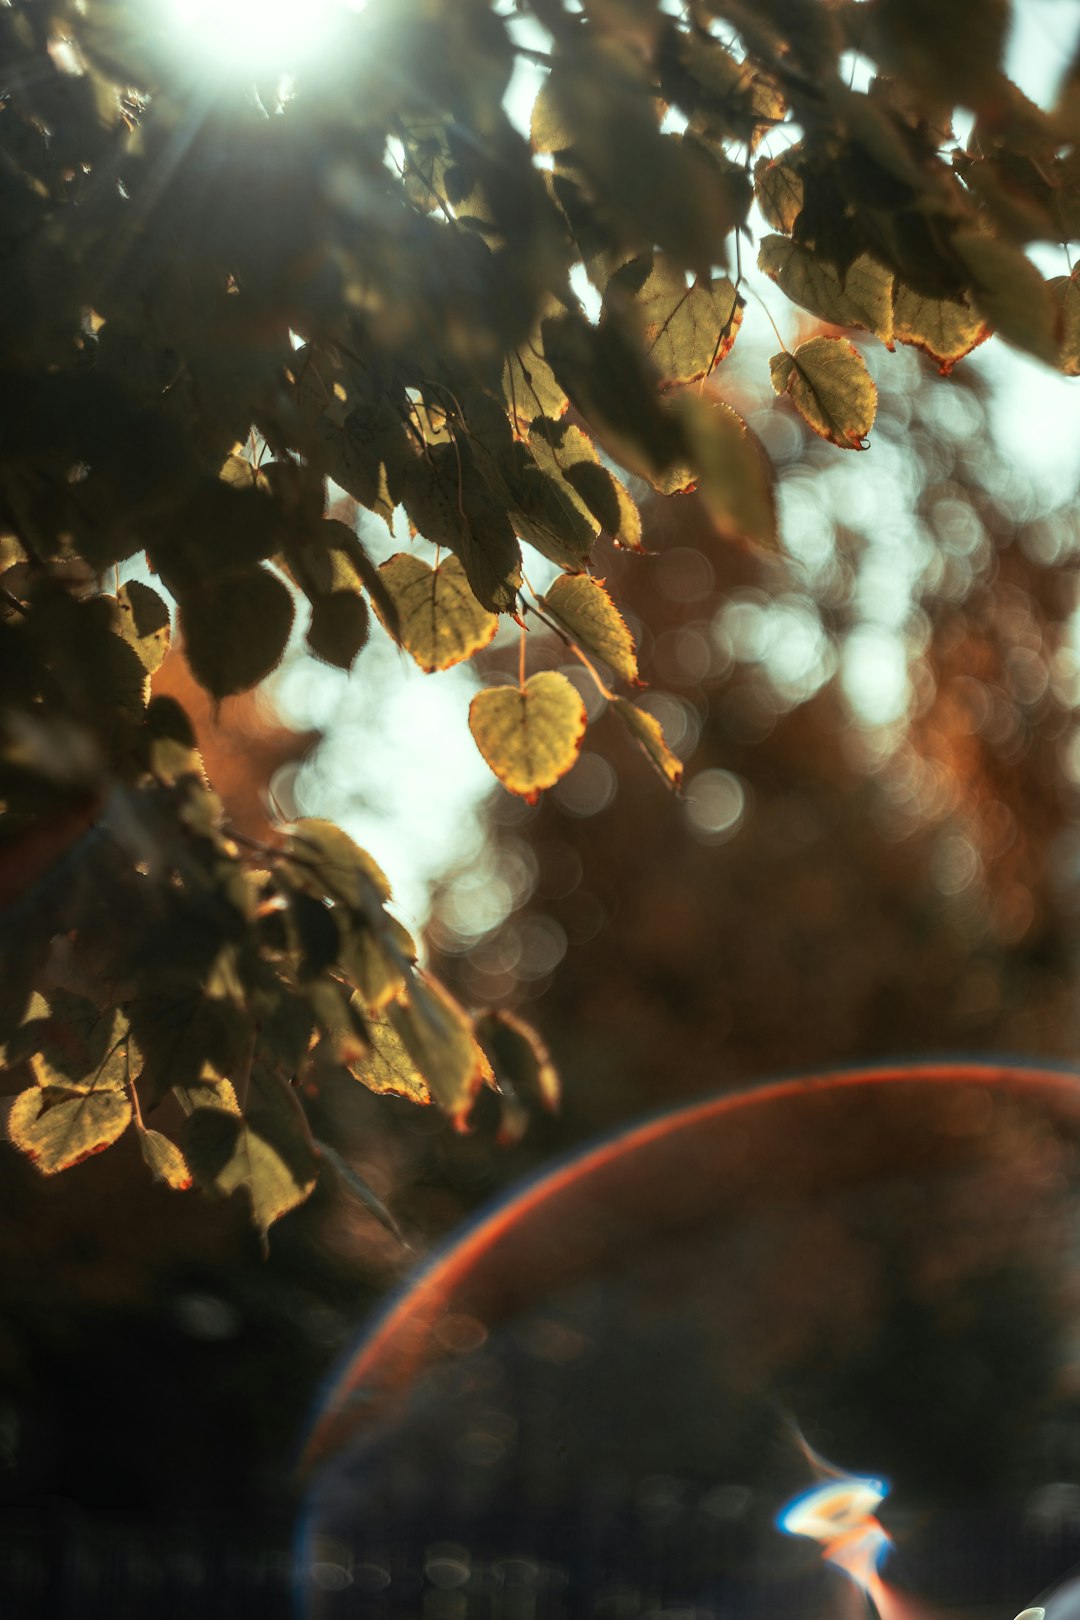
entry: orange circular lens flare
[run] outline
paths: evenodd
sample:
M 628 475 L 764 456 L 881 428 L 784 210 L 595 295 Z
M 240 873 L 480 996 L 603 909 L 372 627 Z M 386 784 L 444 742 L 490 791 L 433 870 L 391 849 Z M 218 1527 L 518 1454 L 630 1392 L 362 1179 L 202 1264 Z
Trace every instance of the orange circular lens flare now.
M 776 1611 L 788 1620 L 866 1610 L 867 1598 L 896 1617 L 985 1612 L 1009 1620 L 1080 1559 L 1080 1513 L 1040 1532 L 1068 1466 L 1063 1435 L 1080 1434 L 1080 1080 L 1067 1073 L 986 1063 L 920 1063 L 788 1080 L 719 1098 L 654 1119 L 563 1163 L 478 1222 L 427 1266 L 362 1341 L 329 1392 L 305 1451 L 312 1487 L 305 1553 L 310 1613 L 386 1617 L 447 1610 L 462 1620 L 525 1608 L 533 1620 L 677 1609 L 738 1619 Z M 785 1507 L 833 1511 L 840 1517 L 790 1536 L 776 1528 Z

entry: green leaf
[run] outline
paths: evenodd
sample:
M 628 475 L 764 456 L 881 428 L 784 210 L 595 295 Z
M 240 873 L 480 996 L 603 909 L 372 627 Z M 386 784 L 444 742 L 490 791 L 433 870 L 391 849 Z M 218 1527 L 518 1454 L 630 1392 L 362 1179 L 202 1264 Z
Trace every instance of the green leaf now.
M 948 375 L 956 364 L 991 334 L 991 329 L 969 303 L 963 300 L 933 299 L 924 297 L 896 279 L 893 290 L 893 328 L 896 341 L 920 349 L 936 362 L 942 375 Z
M 140 1128 L 138 1134 L 140 1151 L 155 1180 L 161 1181 L 175 1190 L 186 1190 L 192 1186 L 192 1175 L 180 1148 L 165 1135 L 155 1130 Z
M 147 674 L 152 674 L 160 667 L 168 651 L 171 634 L 171 625 L 169 611 L 164 599 L 154 590 L 138 581 L 133 580 L 120 587 L 117 598 L 121 636 L 137 654 Z
M 396 636 L 422 670 L 429 672 L 446 669 L 469 658 L 492 640 L 499 624 L 496 616 L 482 607 L 471 590 L 459 557 L 450 554 L 435 569 L 411 553 L 398 553 L 380 566 L 379 572 L 397 614 Z
M 471 1021 L 448 991 L 434 981 L 415 977 L 406 1002 L 391 1002 L 386 1013 L 410 1058 L 426 1080 L 432 1096 L 457 1129 L 463 1129 L 467 1114 L 480 1087 L 493 1079 L 490 1063 L 475 1038 Z
M 8 1133 L 11 1141 L 43 1174 L 53 1174 L 72 1167 L 109 1146 L 119 1138 L 131 1120 L 133 1107 L 126 1091 L 109 1084 L 74 1095 L 68 1090 L 35 1087 L 21 1093 L 14 1100 L 8 1118 Z
M 588 720 L 584 704 L 574 685 L 559 672 L 545 671 L 531 676 L 523 688 L 504 686 L 477 692 L 469 707 L 469 727 L 481 753 L 496 776 L 508 790 L 534 803 L 543 789 L 551 786 L 571 769 L 578 756 Z
M 712 396 L 690 389 L 673 401 L 694 459 L 691 465 L 673 469 L 667 492 L 685 489 L 697 482 L 702 499 L 719 530 L 726 535 L 766 550 L 775 550 L 778 544 L 774 470 L 759 440 L 733 409 Z
M 841 338 L 818 337 L 798 346 L 793 354 L 782 353 L 771 358 L 770 368 L 774 390 L 779 394 L 786 393 L 809 426 L 820 436 L 841 447 L 856 450 L 863 450 L 876 413 L 877 391 L 862 358 L 852 344 Z
M 890 347 L 893 340 L 893 274 L 869 254 L 860 254 L 843 272 L 827 259 L 782 236 L 768 236 L 761 242 L 758 265 L 791 300 L 834 326 L 865 328 Z
M 619 719 L 626 727 L 635 742 L 639 746 L 667 784 L 676 790 L 680 789 L 683 776 L 683 764 L 668 746 L 660 723 L 652 714 L 625 699 L 617 698 L 611 706 Z
M 563 575 L 558 577 L 540 600 L 543 610 L 559 622 L 582 648 L 604 660 L 615 674 L 632 685 L 640 684 L 634 640 L 625 622 L 601 581 L 585 574 Z
M 556 419 L 565 412 L 568 402 L 566 394 L 547 361 L 544 352 L 542 330 L 538 327 L 531 336 L 508 355 L 503 372 L 502 387 L 510 416 L 523 427 L 540 416 Z M 544 314 L 554 314 L 560 307 L 550 300 Z
M 294 614 L 293 599 L 285 584 L 258 565 L 244 571 L 207 578 L 181 596 L 180 621 L 188 661 L 197 680 L 217 700 L 256 686 L 279 662 L 286 648 Z
M 952 245 L 971 278 L 971 302 L 996 332 L 1013 344 L 1052 365 L 1058 361 L 1057 318 L 1053 293 L 1042 276 L 1021 250 L 999 239 L 973 231 L 959 231 L 952 237 Z
M 249 1200 L 254 1224 L 264 1239 L 271 1224 L 309 1197 L 317 1177 L 318 1163 L 297 1099 L 285 1083 L 258 1060 L 252 1067 L 243 1117 L 211 1106 L 197 1107 L 189 1117 L 185 1135 L 186 1157 L 197 1183 L 225 1198 L 241 1188 Z

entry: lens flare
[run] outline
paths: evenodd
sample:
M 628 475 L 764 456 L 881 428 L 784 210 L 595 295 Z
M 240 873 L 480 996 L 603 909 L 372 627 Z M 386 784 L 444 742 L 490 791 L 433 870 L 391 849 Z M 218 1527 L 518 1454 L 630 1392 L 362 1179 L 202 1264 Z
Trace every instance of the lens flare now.
M 827 1471 L 835 1476 L 806 1490 L 789 1502 L 777 1518 L 777 1527 L 786 1534 L 810 1538 L 821 1543 L 823 1560 L 842 1570 L 872 1600 L 880 1612 L 888 1611 L 883 1601 L 884 1587 L 878 1572 L 893 1542 L 874 1514 L 887 1495 L 890 1486 L 883 1480 L 840 1473 L 829 1466 Z
M 179 48 L 211 69 L 231 76 L 257 77 L 272 72 L 292 73 L 330 48 L 336 26 L 345 13 L 363 10 L 366 0 L 165 0 L 166 13 Z

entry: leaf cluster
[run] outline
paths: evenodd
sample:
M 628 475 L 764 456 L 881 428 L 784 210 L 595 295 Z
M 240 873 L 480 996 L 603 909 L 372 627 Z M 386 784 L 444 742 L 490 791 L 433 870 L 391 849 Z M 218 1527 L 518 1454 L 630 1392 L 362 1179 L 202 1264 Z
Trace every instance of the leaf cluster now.
M 182 59 L 159 12 L 114 0 L 17 0 L 0 10 L 0 385 L 0 688 L 4 691 L 0 884 L 8 939 L 30 938 L 4 994 L 8 1063 L 34 1072 L 11 1106 L 10 1139 L 46 1171 L 66 1168 L 134 1126 L 151 1171 L 170 1184 L 247 1191 L 260 1230 L 309 1193 L 321 1158 L 297 1099 L 297 1080 L 320 1052 L 375 1089 L 438 1102 L 458 1123 L 493 1072 L 469 1015 L 416 965 L 376 865 L 335 827 L 307 823 L 266 848 L 249 849 L 227 827 L 184 713 L 149 684 L 176 628 L 195 676 L 217 701 L 253 687 L 278 665 L 301 617 L 311 654 L 347 671 L 367 640 L 372 612 L 426 672 L 478 655 L 506 616 L 522 625 L 519 679 L 477 692 L 469 717 L 478 748 L 507 789 L 531 799 L 574 766 L 587 720 L 577 688 L 557 669 L 528 669 L 530 624 L 558 634 L 668 784 L 682 774 L 656 720 L 607 683 L 639 684 L 635 642 L 597 570 L 598 546 L 641 549 L 640 493 L 697 490 L 722 535 L 766 550 L 778 544 L 774 473 L 760 443 L 725 395 L 723 368 L 743 325 L 747 245 L 768 279 L 820 325 L 770 364 L 774 389 L 813 431 L 842 449 L 864 449 L 874 422 L 875 384 L 848 333 L 923 349 L 946 373 L 992 332 L 1072 376 L 1080 373 L 1078 276 L 1042 277 L 1025 250 L 1080 237 L 1080 73 L 1067 72 L 1057 106 L 1037 109 L 1004 76 L 1005 0 L 886 0 L 825 6 L 817 0 L 698 0 L 687 8 L 552 0 L 381 0 L 341 13 L 332 52 L 303 69 L 290 93 L 202 75 Z M 354 526 L 327 514 L 333 486 L 412 543 L 377 567 Z M 506 110 L 518 60 L 542 70 L 527 134 Z M 527 585 L 523 543 L 560 570 L 545 594 Z M 142 1120 L 170 1098 L 187 1119 L 175 1142 Z M 843 67 L 852 49 L 874 64 L 868 88 L 852 89 Z M 117 583 L 141 555 L 154 583 Z M 957 107 L 975 115 L 963 146 L 952 134 Z

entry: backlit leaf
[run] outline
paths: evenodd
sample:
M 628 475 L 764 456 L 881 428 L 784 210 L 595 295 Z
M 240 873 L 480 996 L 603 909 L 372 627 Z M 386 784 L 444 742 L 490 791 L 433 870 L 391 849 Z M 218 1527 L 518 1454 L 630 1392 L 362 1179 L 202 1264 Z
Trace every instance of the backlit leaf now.
M 318 896 L 324 895 L 361 911 L 371 905 L 373 898 L 378 902 L 389 900 L 391 891 L 385 875 L 373 858 L 333 823 L 319 818 L 304 818 L 291 824 L 286 842 L 290 875 L 297 885 Z
M 348 1065 L 352 1074 L 373 1092 L 400 1096 L 417 1103 L 426 1104 L 433 1101 L 427 1081 L 417 1067 L 386 1011 L 365 1010 L 358 997 L 357 1003 L 367 1030 L 368 1050 Z
M 789 236 L 803 207 L 803 181 L 800 173 L 788 157 L 773 159 L 762 157 L 757 164 L 753 173 L 756 199 L 764 217 L 773 230 Z
M 896 341 L 920 349 L 936 362 L 942 375 L 948 375 L 956 364 L 990 335 L 990 327 L 967 301 L 926 298 L 897 280 L 894 284 L 893 303 L 894 334 Z
M 1058 365 L 1065 375 L 1074 377 L 1080 375 L 1080 274 L 1075 269 L 1071 276 L 1054 278 L 1049 284 L 1058 307 L 1059 317 L 1059 344 Z
M 555 480 L 559 490 L 588 524 L 594 534 L 602 529 L 626 549 L 641 549 L 641 519 L 637 506 L 622 483 L 601 462 L 595 446 L 585 433 L 573 423 L 542 421 L 533 424 L 529 444 L 537 465 Z M 587 548 L 581 556 L 558 556 L 541 546 L 545 554 L 566 567 L 580 567 L 589 554 Z
M 155 1178 L 176 1190 L 186 1190 L 192 1186 L 192 1175 L 183 1154 L 178 1146 L 161 1132 L 149 1129 L 139 1129 L 138 1136 L 140 1151 Z
M 469 585 L 460 559 L 453 555 L 443 558 L 435 569 L 412 553 L 398 553 L 380 566 L 379 572 L 398 614 L 397 637 L 424 672 L 446 669 L 470 657 L 491 641 L 498 627 L 497 617 L 479 604 Z
M 778 543 L 774 469 L 762 445 L 737 412 L 717 398 L 690 388 L 673 401 L 693 456 L 693 465 L 672 469 L 669 488 L 672 493 L 698 483 L 700 496 L 721 533 L 766 550 L 774 550 Z
M 522 689 L 508 686 L 489 688 L 476 694 L 470 703 L 469 727 L 481 753 L 504 787 L 533 802 L 544 788 L 550 787 L 571 769 L 578 755 L 588 720 L 584 704 L 573 684 L 559 672 L 545 671 L 531 676 Z
M 556 1112 L 560 1104 L 561 1088 L 558 1073 L 548 1047 L 536 1029 L 527 1021 L 508 1009 L 496 1009 L 477 1017 L 475 1024 L 477 1037 L 491 1058 L 496 1078 L 501 1084 L 509 1083 L 519 1096 L 536 1097 L 547 1111 Z
M 214 698 L 222 698 L 252 688 L 278 664 L 284 652 L 294 616 L 294 601 L 287 587 L 264 568 L 256 566 L 240 572 L 207 577 L 180 597 L 180 622 L 188 661 L 196 678 Z
M 491 1065 L 475 1037 L 470 1019 L 452 996 L 434 980 L 415 978 L 406 1001 L 391 1002 L 386 1013 L 410 1058 L 427 1081 L 432 1096 L 458 1129 L 464 1128 L 466 1117 L 479 1088 L 492 1080 Z
M 244 1113 L 241 1117 L 214 1107 L 197 1107 L 189 1117 L 185 1137 L 186 1157 L 194 1176 L 203 1187 L 226 1197 L 241 1188 L 249 1201 L 254 1224 L 264 1239 L 270 1224 L 307 1199 L 317 1179 L 317 1160 L 296 1101 L 285 1082 L 257 1060 L 251 1070 Z
M 845 271 L 801 245 L 781 236 L 768 236 L 762 241 L 759 252 L 759 267 L 795 302 L 832 325 L 864 327 L 890 346 L 893 339 L 892 273 L 867 253 L 857 257 Z
M 852 344 L 841 338 L 818 337 L 798 346 L 792 355 L 784 351 L 769 362 L 773 385 L 777 394 L 786 393 L 813 431 L 841 448 L 860 450 L 866 447 L 864 441 L 872 426 L 876 412 L 877 390 L 862 358 Z
M 540 600 L 542 608 L 563 626 L 583 649 L 603 659 L 616 675 L 631 684 L 638 684 L 638 667 L 633 637 L 602 582 L 586 574 L 564 575 L 558 577 Z
M 632 305 L 651 358 L 667 381 L 684 383 L 701 379 L 729 353 L 742 320 L 743 303 L 729 279 L 701 280 L 688 286 L 684 271 L 666 255 L 655 254 L 648 277 L 633 294 Z M 616 288 L 626 269 L 613 277 L 608 290 Z
M 163 598 L 154 590 L 138 581 L 132 580 L 120 587 L 117 598 L 121 636 L 135 651 L 147 673 L 152 674 L 160 667 L 168 650 L 171 633 L 169 610 Z
M 406 988 L 409 965 L 415 962 L 417 954 L 415 943 L 405 928 L 388 914 L 384 914 L 385 926 L 379 928 L 358 925 L 350 929 L 343 943 L 340 955 L 340 969 L 355 990 L 366 1011 L 378 1011 Z
M 463 445 L 437 445 L 414 459 L 404 490 L 404 505 L 414 529 L 433 544 L 448 547 L 458 555 L 471 588 L 478 601 L 492 613 L 513 612 L 521 579 L 521 557 L 517 539 L 505 511 L 500 508 Z
M 635 741 L 667 783 L 677 790 L 681 787 L 683 776 L 683 765 L 667 744 L 661 724 L 651 713 L 625 699 L 617 698 L 611 708 L 626 727 Z
M 1058 352 L 1056 311 L 1053 294 L 1044 278 L 1021 250 L 998 238 L 971 231 L 959 231 L 952 237 L 952 244 L 971 277 L 971 301 L 995 331 L 1022 349 L 1053 365 L 1057 364 Z
M 52 1174 L 69 1168 L 106 1148 L 118 1139 L 132 1119 L 132 1104 L 126 1091 L 107 1085 L 75 1095 L 66 1090 L 36 1087 L 19 1094 L 15 1099 L 8 1117 L 8 1132 L 11 1142 L 45 1174 Z

